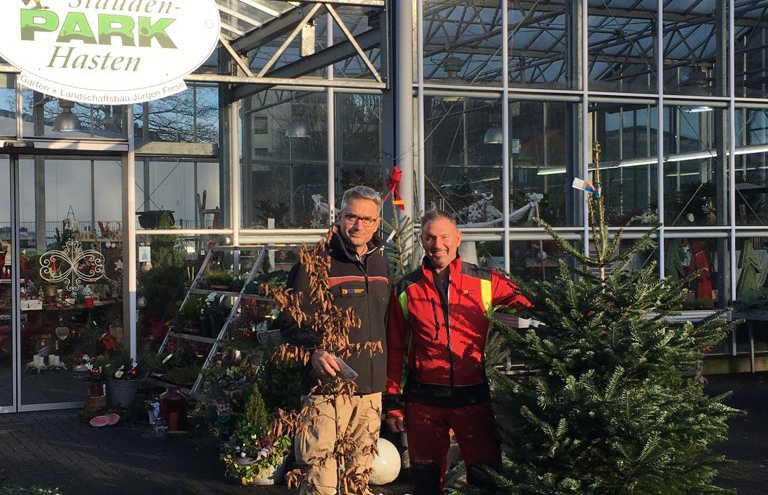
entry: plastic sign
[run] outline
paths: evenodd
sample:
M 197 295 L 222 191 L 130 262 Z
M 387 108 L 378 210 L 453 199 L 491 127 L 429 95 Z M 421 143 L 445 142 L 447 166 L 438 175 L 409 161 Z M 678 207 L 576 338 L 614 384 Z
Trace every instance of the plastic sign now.
M 182 77 L 198 69 L 210 56 L 219 40 L 220 24 L 218 9 L 214 0 L 1 0 L 0 16 L 3 20 L 3 28 L 0 32 L 0 56 L 20 70 L 19 82 L 26 87 L 54 97 L 83 103 L 119 105 L 137 103 L 166 97 L 187 89 Z

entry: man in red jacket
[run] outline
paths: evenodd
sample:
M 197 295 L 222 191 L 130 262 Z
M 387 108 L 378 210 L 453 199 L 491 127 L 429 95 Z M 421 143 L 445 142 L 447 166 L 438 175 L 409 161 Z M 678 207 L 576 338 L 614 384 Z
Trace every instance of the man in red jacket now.
M 387 411 L 387 423 L 394 432 L 407 431 L 409 454 L 415 482 L 414 495 L 441 495 L 451 430 L 455 432 L 467 470 L 469 483 L 477 484 L 477 470 L 482 466 L 498 468 L 501 462 L 501 451 L 484 363 L 484 353 L 489 324 L 485 314 L 495 305 L 508 305 L 522 308 L 530 305 L 510 280 L 495 271 L 462 261 L 457 252 L 462 236 L 453 217 L 447 212 L 433 210 L 425 214 L 421 221 L 421 242 L 426 254 L 421 267 L 403 278 L 392 293 L 387 334 L 387 384 L 384 401 Z

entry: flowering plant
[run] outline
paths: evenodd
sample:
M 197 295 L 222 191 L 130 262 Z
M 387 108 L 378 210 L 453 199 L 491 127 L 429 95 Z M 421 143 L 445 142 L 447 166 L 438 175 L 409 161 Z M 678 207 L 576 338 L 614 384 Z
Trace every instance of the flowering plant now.
M 279 436 L 272 441 L 260 439 L 256 433 L 249 433 L 245 428 L 236 432 L 227 443 L 222 458 L 225 464 L 227 475 L 240 480 L 242 485 L 250 485 L 254 483 L 255 478 L 271 475 L 284 461 L 290 450 L 292 444 L 290 436 Z
M 135 379 L 139 376 L 138 368 L 138 364 L 135 360 L 131 360 L 129 365 L 124 364 L 118 367 L 111 375 L 114 379 L 125 379 L 130 380 Z
M 106 381 L 108 375 L 107 370 L 109 366 L 109 357 L 106 355 L 101 355 L 94 358 L 87 355 L 83 355 L 82 359 L 84 363 L 88 379 L 94 383 Z

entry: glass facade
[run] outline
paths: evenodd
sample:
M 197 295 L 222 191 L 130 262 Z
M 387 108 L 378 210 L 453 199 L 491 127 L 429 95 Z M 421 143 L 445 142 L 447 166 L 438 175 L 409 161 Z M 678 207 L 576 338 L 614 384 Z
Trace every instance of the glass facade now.
M 737 239 L 764 225 L 765 174 L 760 173 L 765 152 L 761 76 L 765 70 L 764 45 L 757 40 L 766 35 L 758 20 L 765 14 L 754 6 L 728 0 L 664 2 L 660 12 L 658 1 L 510 2 L 506 13 L 501 2 L 483 2 L 481 10 L 470 2 L 423 1 L 418 37 L 424 54 L 414 87 L 423 103 L 423 128 L 417 148 L 424 150 L 426 206 L 436 205 L 458 213 L 469 239 L 494 234 L 513 243 L 505 253 L 504 266 L 516 273 L 526 263 L 519 254 L 532 251 L 513 240 L 529 243 L 531 223 L 514 214 L 534 198 L 539 217 L 586 242 L 583 199 L 569 188 L 574 177 L 594 180 L 597 161 L 592 147 L 599 143 L 601 176 L 610 225 L 639 232 L 660 223 L 657 259 L 661 274 L 688 273 L 699 265 L 709 267 L 711 290 L 700 283 L 688 288 L 691 308 L 722 307 L 738 297 Z M 491 76 L 506 68 L 497 55 L 507 53 L 507 84 Z M 496 128 L 508 130 L 503 139 L 487 139 Z M 501 222 L 504 209 L 512 213 L 507 228 Z M 731 40 L 738 46 L 729 52 Z

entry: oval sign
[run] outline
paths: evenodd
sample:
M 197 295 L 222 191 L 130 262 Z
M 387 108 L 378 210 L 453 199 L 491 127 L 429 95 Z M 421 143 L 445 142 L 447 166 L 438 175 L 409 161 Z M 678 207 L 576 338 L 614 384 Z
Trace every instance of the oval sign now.
M 142 102 L 166 97 L 187 89 L 182 77 L 193 72 L 208 59 L 218 43 L 220 28 L 219 12 L 215 0 L 1 0 L 0 5 L 0 18 L 4 19 L 0 37 L 0 56 L 20 70 L 19 82 L 28 88 L 59 98 L 90 104 L 122 105 Z

